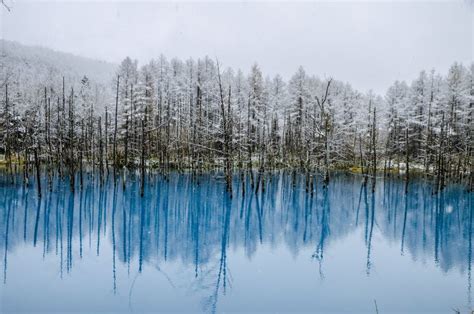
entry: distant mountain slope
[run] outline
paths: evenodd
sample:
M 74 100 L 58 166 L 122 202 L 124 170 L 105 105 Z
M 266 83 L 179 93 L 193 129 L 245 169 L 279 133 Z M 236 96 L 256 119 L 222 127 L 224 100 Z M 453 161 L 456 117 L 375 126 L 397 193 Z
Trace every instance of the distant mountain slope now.
M 71 54 L 57 51 L 47 48 L 36 46 L 27 46 L 14 41 L 0 40 L 0 58 L 2 78 L 8 77 L 9 73 L 14 75 L 23 77 L 28 76 L 27 80 L 34 84 L 46 79 L 58 80 L 62 76 L 75 80 L 85 76 L 99 84 L 105 85 L 109 85 L 113 78 L 117 68 L 116 64 L 111 63 L 78 56 Z

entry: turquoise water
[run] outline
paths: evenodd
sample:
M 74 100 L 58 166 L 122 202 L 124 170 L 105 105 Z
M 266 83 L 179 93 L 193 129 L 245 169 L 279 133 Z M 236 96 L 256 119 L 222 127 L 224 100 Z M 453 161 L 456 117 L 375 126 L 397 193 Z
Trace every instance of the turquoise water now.
M 294 182 L 288 173 L 275 173 L 266 177 L 265 191 L 256 193 L 248 189 L 243 197 L 240 184 L 236 179 L 233 198 L 229 198 L 220 175 L 206 175 L 194 180 L 187 174 L 155 175 L 148 177 L 144 198 L 139 197 L 139 179 L 128 178 L 125 191 L 121 182 L 115 186 L 110 179 L 101 186 L 96 178 L 86 177 L 84 187 L 71 194 L 68 182 L 54 181 L 53 192 L 45 191 L 39 201 L 34 187 L 25 188 L 21 185 L 8 185 L 5 178 L 0 179 L 0 249 L 2 273 L 0 312 L 235 312 L 342 312 L 379 313 L 449 313 L 456 309 L 466 311 L 472 308 L 471 274 L 472 260 L 473 194 L 457 186 L 450 186 L 442 194 L 434 195 L 430 186 L 421 182 L 412 182 L 405 196 L 403 180 L 378 181 L 375 193 L 363 187 L 359 176 L 336 175 L 326 190 L 317 185 L 315 194 L 306 193 L 303 175 Z

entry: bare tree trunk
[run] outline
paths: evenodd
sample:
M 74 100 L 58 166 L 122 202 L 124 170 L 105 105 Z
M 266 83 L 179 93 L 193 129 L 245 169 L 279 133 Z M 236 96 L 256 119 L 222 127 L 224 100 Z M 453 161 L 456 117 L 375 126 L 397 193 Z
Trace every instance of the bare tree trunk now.
M 410 177 L 409 166 L 409 142 L 408 131 L 408 127 L 406 127 L 405 132 L 405 141 L 406 165 L 405 184 L 405 194 L 409 193 L 408 192 L 408 189 Z
M 366 186 L 368 179 L 367 172 L 364 167 L 364 161 L 362 149 L 362 138 L 360 134 L 359 135 L 359 144 L 360 162 L 361 172 L 363 176 L 363 186 Z
M 34 151 L 34 155 L 36 172 L 37 185 L 38 197 L 41 198 L 42 196 L 41 186 L 40 169 L 40 162 L 38 156 L 38 149 L 35 145 Z
M 126 117 L 125 128 L 125 133 L 124 146 L 125 144 L 124 151 L 124 166 L 127 167 L 128 165 L 129 144 L 129 118 L 127 113 Z
M 117 157 L 116 150 L 117 142 L 117 138 L 118 110 L 119 89 L 119 85 L 120 77 L 118 74 L 117 79 L 116 91 L 115 112 L 115 124 L 114 129 L 113 150 L 113 156 L 114 176 L 114 183 L 116 186 L 117 176 Z
M 79 145 L 79 168 L 80 185 L 80 189 L 84 188 L 83 187 L 83 146 L 81 145 Z M 82 141 L 80 142 L 84 143 L 86 142 L 84 136 L 85 138 L 84 129 L 84 119 L 82 119 L 81 122 L 81 135 Z
M 330 178 L 329 175 L 329 136 L 330 132 L 329 127 L 329 113 L 326 112 L 325 108 L 325 104 L 328 98 L 330 86 L 333 79 L 329 79 L 326 86 L 325 93 L 321 99 L 316 95 L 316 100 L 321 112 L 321 123 L 324 127 L 324 140 L 325 152 L 324 157 L 325 169 L 325 173 L 323 182 L 323 186 L 326 187 L 328 186 Z
M 107 105 L 105 108 L 105 112 L 104 131 L 104 141 L 105 139 L 104 147 L 105 153 L 104 151 L 105 159 L 105 165 L 107 176 L 108 176 L 109 167 L 108 158 L 108 118 L 108 114 Z
M 373 171 L 372 188 L 372 192 L 375 192 L 376 179 L 377 167 L 377 163 L 376 144 L 376 109 L 374 105 L 373 115 L 372 128 L 372 140 L 373 158 L 373 162 L 372 160 L 373 167 Z
M 141 122 L 142 134 L 142 144 L 140 164 L 141 173 L 141 177 L 140 196 L 142 197 L 144 196 L 145 178 L 145 144 L 146 146 L 145 137 L 145 130 L 144 121 L 142 118 Z
M 443 189 L 444 185 L 444 150 L 445 142 L 444 144 L 445 130 L 445 116 L 444 111 L 442 115 L 441 127 L 438 151 L 438 155 L 437 176 L 435 189 L 435 193 L 437 193 Z
M 28 146 L 25 142 L 24 149 L 24 155 L 23 174 L 23 181 L 25 186 L 28 186 L 29 184 L 29 159 L 28 150 Z M 27 131 L 27 135 L 28 137 L 28 133 Z
M 230 112 L 226 114 L 223 91 L 220 72 L 218 59 L 217 62 L 218 80 L 220 95 L 220 105 L 221 109 L 222 123 L 224 142 L 225 170 L 225 174 L 227 190 L 232 197 L 232 171 L 230 151 L 230 138 L 229 129 L 227 116 L 228 114 L 230 119 Z M 229 88 L 229 103 L 230 101 L 230 93 L 231 93 Z M 228 106 L 230 111 L 230 105 L 229 106 Z
M 102 186 L 103 180 L 103 170 L 104 165 L 103 156 L 103 145 L 102 130 L 102 126 L 101 117 L 99 116 L 98 122 L 99 140 L 99 166 L 100 182 Z
M 10 136 L 10 122 L 11 124 L 10 118 L 9 107 L 8 88 L 8 84 L 5 84 L 5 120 L 6 118 L 5 125 L 6 132 L 5 141 L 5 155 L 7 163 L 7 167 L 10 178 L 11 184 L 13 184 L 13 174 L 12 165 L 11 154 L 12 156 L 10 141 L 11 141 Z
M 56 151 L 57 157 L 56 155 L 57 169 L 58 175 L 61 179 L 63 175 L 62 172 L 62 141 L 63 143 L 62 134 L 62 127 L 60 115 L 60 100 L 58 96 L 57 109 L 57 126 L 56 124 L 57 132 L 57 141 L 58 139 L 57 146 L 57 153 Z
M 70 187 L 72 192 L 76 191 L 75 190 L 75 167 L 74 152 L 75 154 L 74 147 L 74 137 L 75 133 L 74 128 L 75 123 L 74 114 L 74 91 L 75 90 L 71 89 L 71 95 L 69 101 L 69 108 L 68 112 L 69 120 L 68 145 L 68 167 L 70 179 Z
M 46 121 L 47 126 L 46 129 L 46 135 L 48 150 L 48 185 L 49 191 L 52 191 L 52 187 L 53 167 L 52 163 L 53 161 L 53 152 L 51 140 L 51 98 L 48 98 Z
M 325 126 L 325 152 L 324 156 L 325 170 L 325 174 L 323 182 L 323 186 L 326 187 L 328 186 L 330 178 L 329 175 L 329 145 L 328 138 L 329 134 L 328 127 L 328 123 L 326 119 Z

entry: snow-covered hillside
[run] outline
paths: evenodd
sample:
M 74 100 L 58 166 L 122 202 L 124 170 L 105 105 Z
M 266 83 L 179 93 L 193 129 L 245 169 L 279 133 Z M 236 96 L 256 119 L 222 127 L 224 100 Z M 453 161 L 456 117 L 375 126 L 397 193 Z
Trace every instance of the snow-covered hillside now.
M 117 65 L 103 61 L 96 60 L 56 51 L 51 49 L 35 46 L 27 46 L 16 42 L 4 40 L 0 40 L 0 61 L 1 67 L 0 80 L 0 84 L 4 84 L 6 79 L 13 79 L 24 84 L 30 84 L 35 85 L 43 83 L 46 81 L 55 81 L 62 80 L 62 75 L 71 81 L 79 81 L 83 76 L 87 76 L 90 80 L 102 85 L 109 85 L 113 78 Z

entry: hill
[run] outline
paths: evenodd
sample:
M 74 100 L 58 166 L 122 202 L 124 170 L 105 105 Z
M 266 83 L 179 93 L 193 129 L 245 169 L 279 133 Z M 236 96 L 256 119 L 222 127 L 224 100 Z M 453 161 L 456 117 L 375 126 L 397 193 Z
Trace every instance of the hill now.
M 14 41 L 0 40 L 0 62 L 1 66 L 0 83 L 2 86 L 7 78 L 10 82 L 13 77 L 14 81 L 36 85 L 39 84 L 45 80 L 58 81 L 64 76 L 72 81 L 77 81 L 85 75 L 92 81 L 105 86 L 109 85 L 113 78 L 117 68 L 116 64 L 111 63 L 78 56 L 68 53 L 60 52 L 47 48 L 36 46 L 27 46 Z

